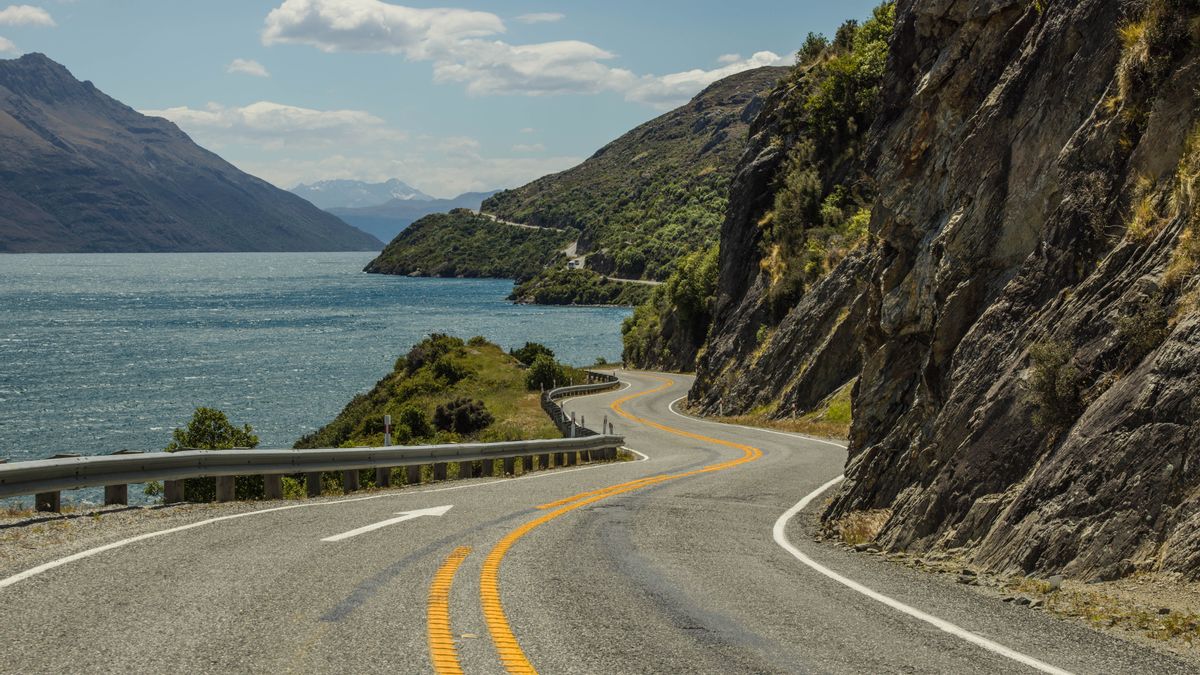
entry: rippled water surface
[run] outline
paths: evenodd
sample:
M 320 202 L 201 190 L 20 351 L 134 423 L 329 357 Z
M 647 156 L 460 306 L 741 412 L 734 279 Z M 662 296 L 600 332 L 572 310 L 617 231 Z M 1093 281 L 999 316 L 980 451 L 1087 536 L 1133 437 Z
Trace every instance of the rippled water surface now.
M 546 343 L 568 362 L 590 364 L 599 356 L 616 359 L 620 353 L 619 325 L 629 312 L 623 309 L 514 306 L 505 300 L 513 285 L 509 281 L 417 279 L 361 274 L 371 254 L 320 254 L 0 255 L 0 456 L 15 460 L 46 457 L 59 452 L 102 454 L 124 449 L 160 450 L 197 405 L 226 410 L 235 423 L 251 423 L 265 447 L 289 447 L 300 436 L 332 419 L 355 393 L 369 389 L 413 343 L 434 330 L 464 337 L 483 335 L 507 348 L 531 340 Z

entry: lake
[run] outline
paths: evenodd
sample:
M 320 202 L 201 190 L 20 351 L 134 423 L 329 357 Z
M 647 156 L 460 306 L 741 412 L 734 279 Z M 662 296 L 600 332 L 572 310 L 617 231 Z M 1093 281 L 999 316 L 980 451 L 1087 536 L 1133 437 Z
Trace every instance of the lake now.
M 467 338 L 479 334 L 509 349 L 529 341 L 545 343 L 565 362 L 586 366 L 599 357 L 620 358 L 620 326 L 628 309 L 522 306 L 506 301 L 513 282 L 502 280 L 423 279 L 364 274 L 360 271 L 374 255 L 358 253 L 280 254 L 166 254 L 0 255 L 0 456 L 15 461 L 62 453 L 107 454 L 124 448 L 159 451 L 198 405 L 226 410 L 233 422 L 252 424 L 264 447 L 290 447 L 297 438 L 331 420 L 354 394 L 370 389 L 412 345 L 433 331 Z

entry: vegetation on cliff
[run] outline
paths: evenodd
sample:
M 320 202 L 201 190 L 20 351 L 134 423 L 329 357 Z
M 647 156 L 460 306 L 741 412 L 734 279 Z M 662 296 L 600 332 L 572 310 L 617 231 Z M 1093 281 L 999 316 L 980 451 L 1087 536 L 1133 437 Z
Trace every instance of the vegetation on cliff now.
M 730 275 L 755 274 L 759 290 L 751 294 L 739 315 L 755 315 L 735 340 L 739 346 L 722 352 L 721 367 L 739 371 L 811 288 L 865 241 L 874 191 L 863 161 L 866 134 L 878 109 L 880 90 L 894 18 L 894 3 L 880 4 L 866 22 L 846 21 L 832 40 L 810 34 L 794 65 L 770 95 L 764 108 L 750 128 L 752 152 L 743 159 L 741 170 L 770 172 L 763 190 L 734 182 L 733 197 L 740 203 L 753 202 L 753 207 L 732 209 L 725 227 L 741 227 L 741 217 L 754 220 L 749 245 L 741 244 L 747 233 L 743 230 L 728 233 L 740 242 L 723 255 Z M 677 302 L 665 291 L 638 309 L 625 330 L 626 360 L 639 366 L 691 370 L 710 330 L 712 307 L 702 312 Z M 713 274 L 706 297 L 717 295 L 718 279 Z M 845 377 L 825 391 L 825 395 L 844 384 Z M 749 401 L 750 406 L 762 405 L 761 399 Z M 730 297 L 731 306 L 744 299 Z M 690 271 L 676 270 L 685 279 Z
M 449 213 L 426 216 L 403 231 L 365 268 L 366 272 L 414 276 L 528 279 L 552 264 L 566 261 L 561 252 L 573 238 L 573 234 L 551 229 L 519 227 L 497 222 L 464 209 L 457 209 Z

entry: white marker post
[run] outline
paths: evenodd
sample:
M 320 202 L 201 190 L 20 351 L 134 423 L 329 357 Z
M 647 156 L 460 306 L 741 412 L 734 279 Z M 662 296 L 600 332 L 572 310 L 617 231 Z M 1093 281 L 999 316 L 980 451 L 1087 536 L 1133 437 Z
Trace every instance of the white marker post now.
M 391 486 L 391 467 L 376 467 L 376 486 L 382 488 Z M 384 446 L 388 447 L 392 446 L 392 437 L 391 433 L 392 423 L 391 415 L 384 415 Z

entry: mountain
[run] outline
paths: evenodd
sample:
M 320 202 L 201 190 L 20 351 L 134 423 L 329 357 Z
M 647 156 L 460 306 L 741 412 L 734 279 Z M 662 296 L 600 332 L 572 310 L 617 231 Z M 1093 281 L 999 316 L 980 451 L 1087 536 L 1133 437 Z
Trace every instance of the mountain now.
M 734 74 L 709 86 L 685 105 L 648 122 L 614 140 L 577 167 L 539 179 L 522 187 L 501 192 L 483 204 L 484 211 L 510 221 L 548 227 L 575 229 L 579 234 L 579 255 L 587 255 L 587 266 L 595 271 L 627 278 L 664 279 L 680 257 L 715 243 L 726 206 L 729 180 L 746 143 L 748 126 L 762 106 L 764 95 L 789 71 L 785 68 L 765 67 Z
M 298 185 L 290 190 L 323 210 L 338 208 L 357 208 L 377 206 L 395 200 L 406 201 L 410 200 L 429 201 L 433 198 L 397 179 L 392 179 L 382 183 L 369 183 L 352 180 L 330 180 Z
M 861 537 L 886 552 L 904 552 L 998 573 L 1096 580 L 1200 579 L 1200 261 L 1200 73 L 1199 10 L 1193 2 L 980 3 L 916 0 L 881 7 L 862 30 L 893 26 L 883 41 L 862 33 L 802 63 L 770 97 L 732 182 L 708 324 L 689 401 L 695 411 L 795 419 L 850 390 L 853 410 L 846 476 L 822 516 L 830 533 L 852 523 L 875 523 Z M 657 316 L 674 319 L 686 309 L 678 305 Z
M 78 81 L 63 67 L 41 54 L 0 61 L 0 252 L 282 251 L 379 250 L 381 242 L 297 197 L 243 172 L 197 145 L 171 122 L 141 114 L 102 93 L 92 83 Z
M 483 201 L 495 194 L 495 190 L 491 192 L 469 192 L 450 199 L 394 199 L 375 206 L 359 208 L 330 208 L 330 212 L 352 225 L 372 234 L 383 241 L 390 241 L 411 224 L 428 215 L 447 212 L 457 209 L 478 210 Z
M 712 84 L 686 105 L 643 124 L 605 146 L 579 166 L 491 196 L 481 206 L 483 213 L 505 222 L 471 222 L 472 231 L 489 228 L 494 233 L 469 240 L 490 247 L 501 241 L 514 241 L 514 223 L 560 231 L 574 247 L 576 264 L 581 260 L 587 269 L 568 269 L 568 261 L 557 249 L 531 250 L 527 236 L 520 238 L 520 250 L 471 249 L 455 251 L 458 258 L 488 263 L 498 256 L 523 280 L 530 269 L 542 269 L 529 280 L 522 299 L 557 304 L 591 304 L 599 301 L 636 302 L 647 295 L 646 287 L 617 292 L 607 277 L 654 280 L 665 278 L 685 256 L 714 246 L 726 206 L 730 176 L 746 146 L 749 123 L 763 106 L 764 96 L 789 69 L 766 67 L 739 73 Z M 406 273 L 436 269 L 442 262 L 434 249 L 404 250 L 418 239 L 401 238 L 390 244 L 388 258 L 408 260 L 408 265 L 394 267 Z M 440 239 L 460 241 L 461 237 L 430 232 L 431 227 L 451 228 L 461 225 L 455 218 L 427 224 L 420 240 Z M 334 211 L 350 222 L 369 229 L 355 216 L 375 210 Z M 386 271 L 394 266 L 377 265 L 373 271 Z

